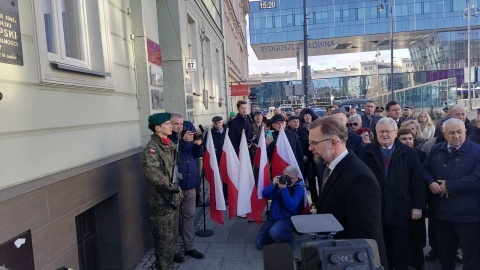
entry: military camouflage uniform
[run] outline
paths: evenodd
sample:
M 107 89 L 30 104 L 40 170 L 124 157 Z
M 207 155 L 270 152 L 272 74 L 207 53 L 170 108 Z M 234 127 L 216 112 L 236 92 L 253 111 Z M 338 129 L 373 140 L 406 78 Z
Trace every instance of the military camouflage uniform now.
M 173 143 L 169 146 L 162 141 L 157 135 L 153 134 L 151 139 L 145 147 L 143 155 L 143 164 L 144 174 L 148 182 L 148 192 L 147 197 L 150 210 L 150 218 L 155 245 L 156 268 L 159 270 L 168 270 L 172 268 L 173 264 L 173 257 L 177 250 L 177 246 L 179 227 L 179 205 L 181 198 L 181 193 L 174 193 L 175 189 L 171 181 L 173 172 L 174 154 L 176 147 Z M 177 207 L 174 211 L 172 204 Z

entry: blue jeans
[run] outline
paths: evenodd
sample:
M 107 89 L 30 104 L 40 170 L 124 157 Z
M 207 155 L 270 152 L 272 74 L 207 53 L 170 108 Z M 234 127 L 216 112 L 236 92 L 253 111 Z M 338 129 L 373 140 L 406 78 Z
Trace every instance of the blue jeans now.
M 261 250 L 265 246 L 277 242 L 286 243 L 290 244 L 293 240 L 294 236 L 293 237 L 292 231 L 294 227 L 292 222 L 290 218 L 274 221 L 269 217 L 264 223 L 260 229 L 257 235 L 256 242 L 256 247 Z

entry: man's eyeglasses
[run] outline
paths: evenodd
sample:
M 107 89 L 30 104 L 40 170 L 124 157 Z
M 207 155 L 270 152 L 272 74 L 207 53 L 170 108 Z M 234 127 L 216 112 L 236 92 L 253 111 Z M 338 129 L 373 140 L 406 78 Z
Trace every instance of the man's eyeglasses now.
M 376 132 L 379 134 L 390 134 L 397 131 L 398 130 L 377 130 Z
M 347 123 L 348 128 L 349 127 L 353 126 L 357 127 L 359 124 L 360 123 Z
M 320 143 L 331 139 L 333 138 L 327 138 L 319 141 L 309 141 L 309 145 L 311 146 L 315 146 Z

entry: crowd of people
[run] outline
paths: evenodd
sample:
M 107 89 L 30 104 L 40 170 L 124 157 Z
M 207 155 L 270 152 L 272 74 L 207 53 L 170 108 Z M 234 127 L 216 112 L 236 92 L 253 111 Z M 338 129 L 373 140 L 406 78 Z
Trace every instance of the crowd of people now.
M 241 100 L 236 105 L 237 113 L 231 113 L 227 122 L 220 115 L 212 118 L 211 134 L 218 162 L 220 162 L 224 140 L 227 132 L 234 149 L 238 153 L 243 131 L 246 136 L 253 162 L 262 129 L 267 131 L 265 139 L 268 159 L 271 160 L 280 132 L 284 132 L 299 167 L 288 166 L 281 175 L 272 175 L 272 182 L 263 192 L 263 197 L 272 199 L 270 211 L 257 236 L 256 245 L 259 249 L 273 242 L 291 243 L 294 237 L 291 216 L 299 214 L 305 189 L 309 189 L 311 204 L 317 214 L 332 213 L 345 229 L 334 236 L 343 239 L 363 238 L 376 240 L 382 264 L 385 269 L 408 270 L 410 265 L 416 269 L 424 269 L 425 260 L 438 260 L 443 270 L 455 269 L 455 261 L 463 264 L 463 269 L 480 269 L 480 250 L 475 247 L 480 241 L 480 115 L 476 120 L 476 126 L 467 118 L 465 108 L 459 104 L 444 109 L 445 117 L 434 124 L 428 112 L 418 112 L 411 106 L 403 106 L 395 101 L 389 101 L 383 109 L 372 100 L 365 102 L 363 115 L 354 108 L 339 108 L 333 105 L 326 108 L 326 116 L 320 117 L 311 108 L 295 108 L 290 115 L 276 108 L 273 116 L 268 120 L 255 104 L 248 114 L 248 102 Z M 170 269 L 174 261 L 179 263 L 184 259 L 174 246 L 180 220 L 180 232 L 184 242 L 185 255 L 201 260 L 205 255 L 195 250 L 193 226 L 194 213 L 199 201 L 198 191 L 201 175 L 201 160 L 207 136 L 197 136 L 196 128 L 179 114 L 159 113 L 149 117 L 149 128 L 154 133 L 144 152 L 144 171 L 149 184 L 148 193 L 157 269 Z M 428 237 L 431 250 L 424 256 L 423 249 L 426 245 L 426 217 L 428 217 Z M 224 197 L 228 203 L 228 191 L 224 186 Z

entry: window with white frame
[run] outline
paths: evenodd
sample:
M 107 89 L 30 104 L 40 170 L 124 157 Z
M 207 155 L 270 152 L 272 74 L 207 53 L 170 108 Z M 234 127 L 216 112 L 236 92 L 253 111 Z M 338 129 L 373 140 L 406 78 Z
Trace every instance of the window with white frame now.
M 113 88 L 113 79 L 111 75 L 113 68 L 110 24 L 110 7 L 109 0 L 42 0 L 33 2 L 40 15 L 35 17 L 38 27 L 38 32 L 41 82 L 65 84 L 77 86 Z M 118 11 L 121 16 L 120 20 L 129 20 L 128 15 Z M 128 44 L 128 38 L 125 33 L 124 40 Z
M 60 63 L 83 68 L 89 68 L 89 63 L 87 55 L 88 46 L 87 45 L 85 32 L 85 23 L 84 0 L 44 0 L 44 12 L 45 32 L 49 57 L 50 62 Z

